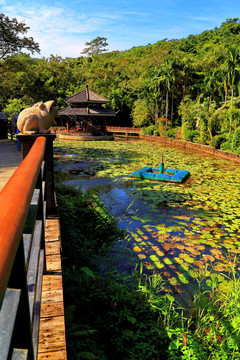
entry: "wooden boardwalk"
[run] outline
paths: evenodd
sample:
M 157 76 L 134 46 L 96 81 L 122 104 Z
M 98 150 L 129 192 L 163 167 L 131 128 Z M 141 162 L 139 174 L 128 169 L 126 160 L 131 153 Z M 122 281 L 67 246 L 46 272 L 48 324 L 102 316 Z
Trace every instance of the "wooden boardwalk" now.
M 18 151 L 17 148 L 16 142 L 11 141 L 7 140 L 0 140 L 0 192 L 2 189 L 13 174 L 21 162 L 22 158 L 21 151 Z
M 38 360 L 67 360 L 64 309 L 62 280 L 61 257 L 61 246 L 60 225 L 58 216 L 54 216 L 46 220 L 45 229 L 46 263 L 46 271 L 43 277 L 41 311 L 38 356 Z M 13 174 L 21 162 L 22 158 L 21 151 L 17 150 L 16 142 L 12 142 L 8 140 L 0 140 L 0 192 Z
M 45 233 L 46 259 L 46 273 L 43 277 L 40 325 L 40 330 L 38 354 L 38 360 L 67 360 L 65 330 L 64 308 L 63 295 L 62 279 L 61 258 L 60 252 L 61 250 L 61 244 L 59 218 L 57 216 L 46 220 Z

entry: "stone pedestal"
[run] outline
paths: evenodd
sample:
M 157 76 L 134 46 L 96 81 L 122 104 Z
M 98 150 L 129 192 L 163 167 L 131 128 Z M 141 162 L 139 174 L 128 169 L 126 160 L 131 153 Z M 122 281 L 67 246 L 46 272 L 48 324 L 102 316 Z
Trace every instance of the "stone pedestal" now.
M 55 198 L 54 193 L 54 178 L 53 155 L 53 142 L 56 138 L 56 134 L 52 133 L 48 134 L 34 134 L 30 135 L 26 134 L 21 134 L 21 133 L 17 135 L 17 139 L 19 139 L 21 143 L 22 156 L 23 160 L 27 155 L 33 144 L 38 137 L 46 137 L 46 147 L 44 160 L 45 162 L 45 180 L 46 184 L 45 189 L 45 197 L 47 209 L 47 215 L 55 214 L 56 210 Z

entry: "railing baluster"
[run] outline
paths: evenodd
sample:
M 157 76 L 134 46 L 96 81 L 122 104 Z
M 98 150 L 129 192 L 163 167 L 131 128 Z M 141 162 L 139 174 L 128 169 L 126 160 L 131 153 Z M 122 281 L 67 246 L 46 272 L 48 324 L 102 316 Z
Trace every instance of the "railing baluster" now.
M 16 289 L 8 289 L 7 288 L 0 315 L 0 360 L 4 360 L 8 358 L 9 351 L 12 338 L 17 315 L 20 298 L 21 291 Z
M 45 151 L 45 146 L 46 140 L 42 138 L 37 140 L 29 154 L 16 171 L 0 194 L 0 210 L 1 214 L 0 235 L 0 336 L 0 360 L 7 360 L 11 358 L 13 360 L 19 359 L 37 360 L 40 307 L 42 280 L 45 254 L 44 253 L 44 220 L 45 222 L 43 191 L 42 185 L 43 177 L 43 169 L 42 164 Z M 9 315 L 11 320 L 7 320 Z M 6 289 L 7 286 L 12 289 Z M 34 191 L 35 186 L 38 188 Z

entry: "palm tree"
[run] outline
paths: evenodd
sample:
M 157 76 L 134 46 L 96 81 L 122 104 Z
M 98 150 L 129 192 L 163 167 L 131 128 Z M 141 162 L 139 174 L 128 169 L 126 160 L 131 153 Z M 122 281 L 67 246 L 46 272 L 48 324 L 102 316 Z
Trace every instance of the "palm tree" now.
M 158 89 L 163 88 L 165 92 L 165 115 L 166 119 L 168 117 L 169 105 L 169 93 L 171 89 L 172 91 L 172 97 L 173 99 L 174 91 L 174 85 L 176 77 L 175 74 L 175 69 L 176 59 L 171 57 L 168 57 L 157 71 L 157 73 L 155 77 L 155 80 L 158 85 Z M 172 109 L 171 118 L 173 114 L 173 101 L 172 103 Z
M 206 73 L 203 84 L 204 88 L 204 92 L 209 96 L 209 107 L 211 107 L 212 99 L 212 98 L 214 94 L 214 85 L 216 78 L 216 69 L 213 69 Z
M 226 74 L 226 78 L 227 82 L 230 87 L 231 91 L 231 109 L 233 108 L 234 88 L 237 82 L 239 82 L 240 69 L 238 64 L 239 64 L 240 57 L 239 50 L 240 49 L 235 46 L 230 46 L 226 49 L 226 53 L 227 57 L 225 62 L 224 67 Z

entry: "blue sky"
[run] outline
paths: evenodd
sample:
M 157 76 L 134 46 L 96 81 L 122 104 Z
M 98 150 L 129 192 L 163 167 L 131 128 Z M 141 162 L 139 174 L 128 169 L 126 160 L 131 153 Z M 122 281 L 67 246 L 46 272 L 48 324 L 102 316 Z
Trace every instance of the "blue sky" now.
M 129 49 L 135 46 L 153 44 L 162 39 L 178 39 L 186 37 L 191 34 L 195 35 L 215 27 L 220 27 L 223 22 L 230 18 L 240 18 L 240 0 L 222 0 L 170 0 L 101 0 L 37 0 L 33 2 L 25 0 L 0 0 L 0 12 L 11 18 L 16 17 L 19 21 L 23 21 L 31 28 L 26 36 L 32 36 L 35 41 L 39 43 L 41 53 L 39 57 L 48 57 L 52 54 L 64 57 L 76 57 L 80 56 L 85 44 L 98 36 L 107 37 L 108 51 Z

